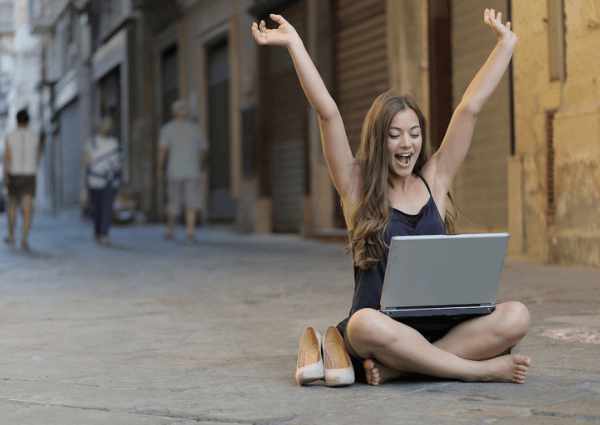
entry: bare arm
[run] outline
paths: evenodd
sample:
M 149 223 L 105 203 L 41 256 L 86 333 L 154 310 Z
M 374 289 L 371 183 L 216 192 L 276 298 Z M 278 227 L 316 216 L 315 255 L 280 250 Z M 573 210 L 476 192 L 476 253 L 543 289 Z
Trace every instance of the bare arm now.
M 272 19 L 280 25 L 277 30 L 268 30 L 262 20 L 259 27 L 255 22 L 252 28 L 252 32 L 258 44 L 286 47 L 291 56 L 302 87 L 311 105 L 318 115 L 324 153 L 333 182 L 341 197 L 345 199 L 349 194 L 355 162 L 348 141 L 343 122 L 338 108 L 326 87 L 295 29 L 280 15 L 271 15 Z
M 509 21 L 505 26 L 501 22 L 501 12 L 496 18 L 494 11 L 486 9 L 484 15 L 484 23 L 491 27 L 498 38 L 498 43 L 483 66 L 469 85 L 460 103 L 454 113 L 440 149 L 434 156 L 431 161 L 436 171 L 436 183 L 443 192 L 445 197 L 459 168 L 466 156 L 471 142 L 477 116 L 499 83 L 509 64 L 517 42 L 517 36 L 510 31 L 511 25 Z

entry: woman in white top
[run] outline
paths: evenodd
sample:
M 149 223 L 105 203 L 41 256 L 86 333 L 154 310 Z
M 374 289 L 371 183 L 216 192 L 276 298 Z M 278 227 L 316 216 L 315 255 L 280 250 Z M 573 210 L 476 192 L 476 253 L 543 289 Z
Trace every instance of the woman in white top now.
M 28 250 L 28 236 L 32 219 L 32 202 L 35 195 L 36 183 L 35 178 L 41 153 L 39 135 L 28 130 L 29 116 L 26 110 L 22 110 L 17 113 L 17 129 L 6 136 L 6 148 L 4 160 L 4 184 L 8 187 L 9 198 L 8 221 L 9 233 L 4 239 L 6 243 L 14 244 L 14 232 L 18 207 L 21 203 L 23 218 L 23 230 L 21 244 L 23 249 Z
M 120 160 L 120 148 L 117 139 L 113 137 L 114 125 L 111 117 L 103 117 L 100 122 L 97 135 L 86 146 L 82 164 L 87 167 L 86 182 L 93 207 L 94 237 L 101 245 L 108 245 L 108 234 L 112 218 L 113 203 L 120 184 L 119 178 L 121 165 Z

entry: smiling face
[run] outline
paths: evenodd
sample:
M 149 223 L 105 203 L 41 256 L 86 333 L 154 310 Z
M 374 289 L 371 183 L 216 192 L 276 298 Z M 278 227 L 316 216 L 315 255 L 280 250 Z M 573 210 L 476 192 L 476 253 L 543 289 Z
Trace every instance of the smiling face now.
M 397 178 L 403 178 L 408 177 L 412 173 L 422 148 L 422 133 L 418 117 L 416 112 L 409 107 L 395 114 L 389 129 L 388 136 L 389 168 L 391 176 Z

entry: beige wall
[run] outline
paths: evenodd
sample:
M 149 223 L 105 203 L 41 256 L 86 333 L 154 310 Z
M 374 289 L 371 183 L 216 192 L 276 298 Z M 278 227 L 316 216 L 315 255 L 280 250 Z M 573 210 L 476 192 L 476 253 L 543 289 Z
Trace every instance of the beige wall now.
M 511 196 L 523 196 L 523 253 L 532 259 L 564 264 L 580 264 L 600 267 L 600 128 L 600 6 L 596 0 L 565 0 L 566 30 L 566 81 L 550 81 L 549 68 L 548 0 L 513 1 L 514 28 L 519 38 L 514 61 L 516 151 L 522 163 L 523 195 L 511 193 Z M 555 153 L 553 170 L 547 170 L 548 135 L 546 112 L 556 110 L 553 125 L 554 131 L 552 142 Z M 554 172 L 555 215 L 549 210 L 548 171 Z
M 197 113 L 199 121 L 206 129 L 208 125 L 208 103 L 206 87 L 206 46 L 215 40 L 227 36 L 230 59 L 230 145 L 231 193 L 237 204 L 235 225 L 244 231 L 251 231 L 255 228 L 256 179 L 245 179 L 242 174 L 242 109 L 256 103 L 254 79 L 255 69 L 255 44 L 250 34 L 252 19 L 247 12 L 252 4 L 251 0 L 234 0 L 224 1 L 214 0 L 203 2 L 195 1 L 201 6 L 184 16 L 179 27 L 181 93 L 183 97 L 189 99 L 191 95 L 197 96 L 198 108 Z M 208 195 L 208 173 L 205 173 L 205 190 Z M 186 5 L 191 8 L 194 2 L 188 1 Z M 209 205 L 207 196 L 204 204 Z M 207 216 L 208 210 L 202 215 Z

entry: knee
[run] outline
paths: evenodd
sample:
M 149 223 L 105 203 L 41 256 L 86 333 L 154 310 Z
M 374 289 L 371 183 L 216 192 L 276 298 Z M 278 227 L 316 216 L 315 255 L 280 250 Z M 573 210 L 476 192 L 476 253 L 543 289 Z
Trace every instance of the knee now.
M 505 303 L 502 306 L 499 329 L 502 336 L 509 340 L 516 345 L 526 334 L 529 328 L 531 319 L 529 311 L 525 305 L 520 302 L 515 301 L 511 302 Z
M 367 347 L 377 346 L 383 344 L 386 340 L 385 334 L 386 328 L 381 322 L 388 318 L 378 311 L 370 308 L 364 308 L 354 313 L 349 320 L 346 332 L 350 344 L 356 349 L 360 349 L 360 347 Z

